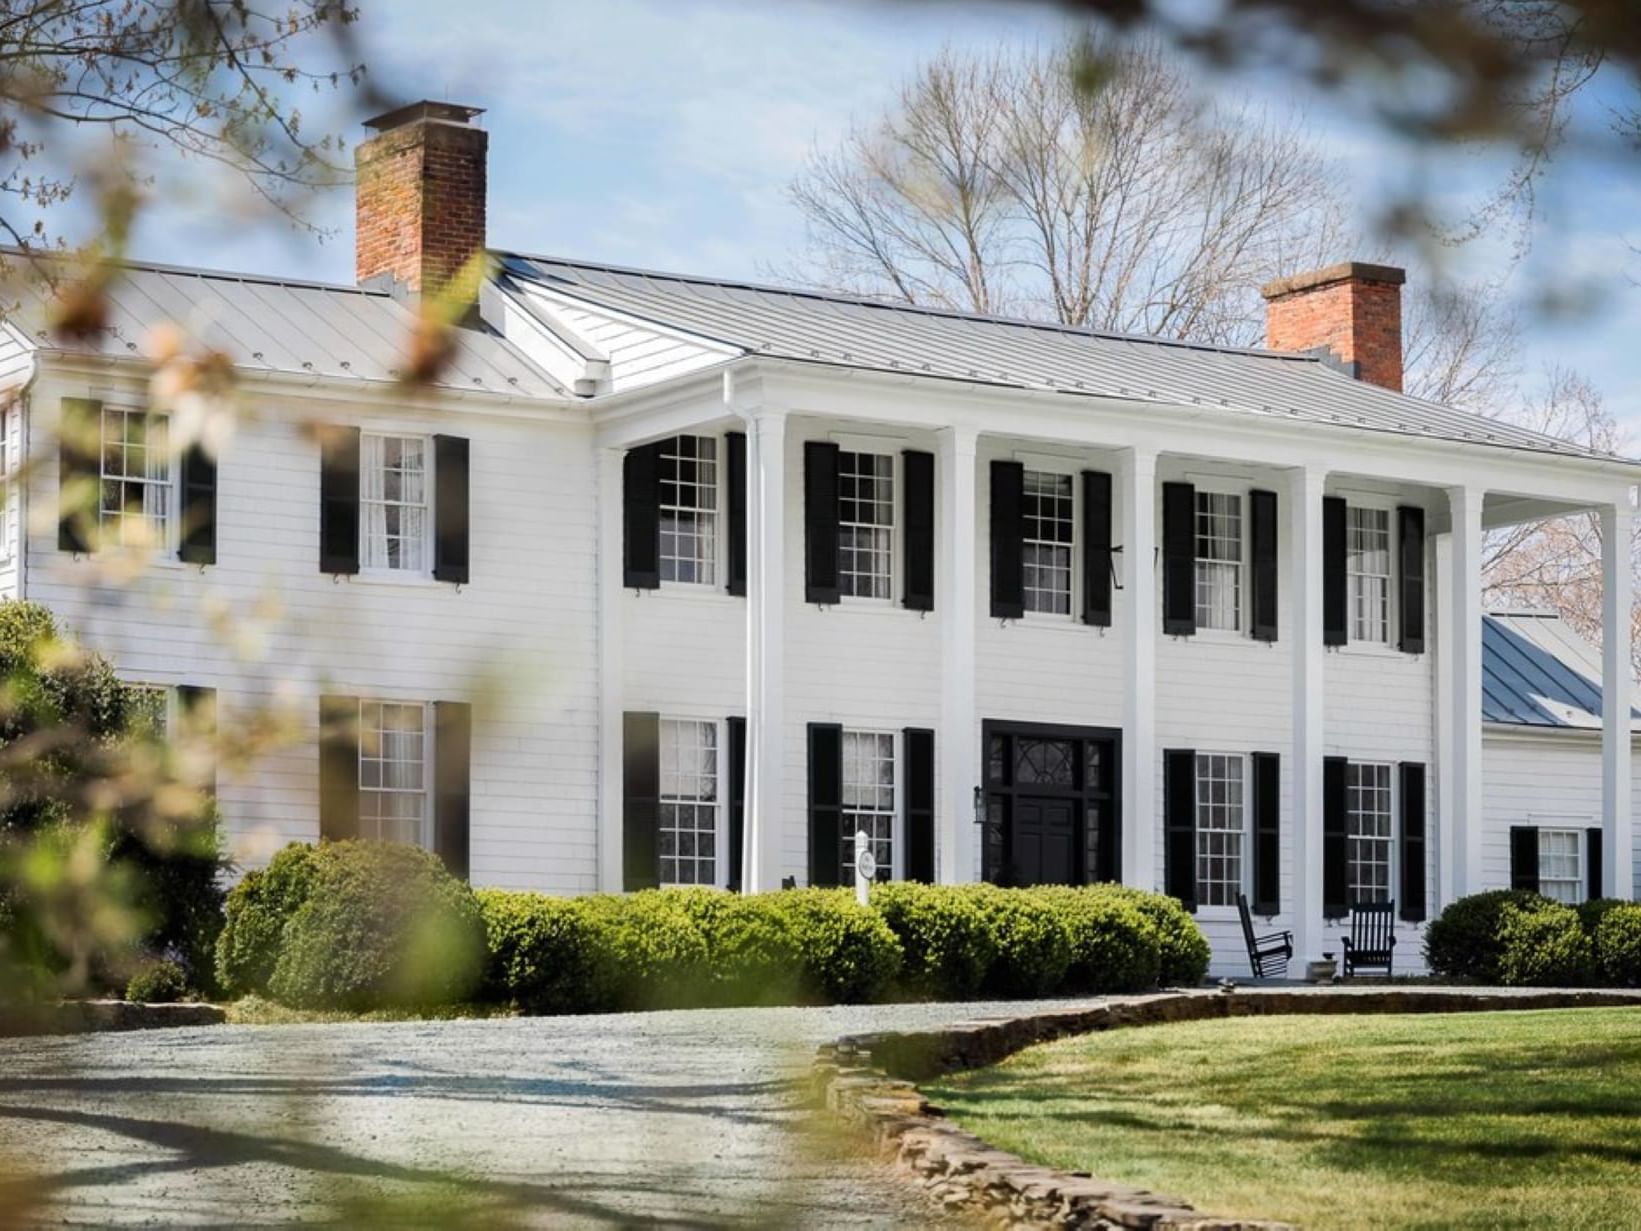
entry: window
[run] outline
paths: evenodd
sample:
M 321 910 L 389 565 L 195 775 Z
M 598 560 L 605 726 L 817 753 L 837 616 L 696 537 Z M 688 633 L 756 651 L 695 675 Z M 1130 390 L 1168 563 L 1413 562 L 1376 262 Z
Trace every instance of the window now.
M 1538 834 L 1539 892 L 1544 896 L 1569 905 L 1577 905 L 1586 899 L 1586 885 L 1582 862 L 1584 836 L 1579 830 L 1540 828 Z
M 168 544 L 173 520 L 174 484 L 166 418 L 144 412 L 104 407 L 101 418 L 101 444 L 99 522 L 101 543 L 162 549 Z
M 428 810 L 427 766 L 429 762 L 427 708 L 424 704 L 366 700 L 360 702 L 359 763 L 359 830 L 361 838 L 425 845 Z
M 1196 495 L 1196 623 L 1198 628 L 1237 631 L 1242 628 L 1242 582 L 1243 536 L 1242 496 L 1235 494 L 1199 490 Z
M 892 455 L 841 451 L 838 456 L 839 523 L 839 594 L 860 598 L 891 599 L 894 531 L 893 462 Z
M 679 436 L 662 444 L 660 459 L 660 576 L 663 581 L 705 585 L 715 584 L 718 493 L 718 470 L 715 437 Z
M 1346 795 L 1347 889 L 1350 903 L 1389 901 L 1391 896 L 1391 868 L 1393 833 L 1391 765 L 1353 762 L 1346 766 Z
M 1199 903 L 1206 906 L 1235 906 L 1237 893 L 1242 892 L 1246 823 L 1244 759 L 1241 755 L 1199 754 L 1196 759 L 1197 894 Z
M 361 566 L 366 569 L 420 573 L 429 570 L 429 449 L 425 438 L 366 434 L 361 436 Z
M 888 733 L 844 731 L 842 739 L 843 777 L 843 817 L 840 858 L 843 884 L 854 884 L 855 833 L 864 830 L 869 836 L 880 875 L 889 875 L 893 867 L 895 803 L 895 737 Z
M 661 882 L 666 885 L 717 885 L 718 787 L 718 753 L 717 724 L 710 721 L 663 720 L 660 731 L 660 800 L 658 840 Z
M 1071 614 L 1072 558 L 1074 535 L 1074 504 L 1072 475 L 1026 470 L 1023 479 L 1024 537 L 1022 547 L 1024 607 L 1026 611 L 1062 615 Z
M 1351 640 L 1384 644 L 1389 641 L 1391 565 L 1390 515 L 1388 510 L 1369 507 L 1347 506 L 1347 568 Z

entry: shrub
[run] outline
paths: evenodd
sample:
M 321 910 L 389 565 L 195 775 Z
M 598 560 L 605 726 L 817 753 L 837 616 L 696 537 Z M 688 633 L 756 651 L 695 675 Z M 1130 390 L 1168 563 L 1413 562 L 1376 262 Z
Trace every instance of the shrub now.
M 1595 959 L 1599 973 L 1609 983 L 1629 987 L 1641 985 L 1641 903 L 1616 903 L 1603 913 L 1595 934 L 1594 945 Z
M 903 950 L 902 989 L 908 996 L 946 1000 L 975 999 L 997 955 L 997 940 L 985 911 L 974 894 L 912 882 L 892 882 L 873 886 L 870 903 L 898 939 Z
M 1150 922 L 1155 932 L 1159 950 L 1158 983 L 1163 986 L 1191 987 L 1203 983 L 1212 957 L 1209 943 L 1193 917 L 1175 897 L 1110 883 L 1090 887 L 1089 892 L 1125 900 L 1134 905 Z
M 598 1012 L 612 1007 L 615 996 L 604 922 L 580 900 L 527 892 L 480 890 L 476 895 L 486 934 L 487 960 L 483 989 L 486 999 L 509 1003 L 522 1012 L 533 1014 Z
M 827 1003 L 868 1003 L 881 999 L 900 973 L 904 956 L 899 940 L 879 914 L 857 903 L 851 891 L 843 889 L 813 889 L 772 894 L 757 898 L 784 919 L 798 957 L 802 998 Z
M 1472 979 L 1485 983 L 1498 983 L 1501 979 L 1500 961 L 1504 950 L 1500 933 L 1504 907 L 1533 908 L 1547 901 L 1535 893 L 1523 890 L 1495 890 L 1468 896 L 1453 902 L 1428 924 L 1424 940 L 1425 958 L 1431 970 L 1446 977 Z
M 1615 908 L 1626 904 L 1623 899 L 1605 898 L 1586 899 L 1575 907 L 1581 924 L 1587 935 L 1594 938 L 1605 915 Z
M 1499 973 L 1502 983 L 1515 986 L 1572 986 L 1589 981 L 1592 965 L 1592 944 L 1580 923 L 1578 913 L 1570 907 L 1540 899 L 1538 903 L 1523 905 L 1506 903 L 1500 912 L 1499 942 L 1500 946 Z
M 1031 891 L 1046 901 L 1065 922 L 1070 932 L 1071 960 L 1065 976 L 1063 991 L 1080 993 L 1134 992 L 1157 987 L 1162 955 L 1155 928 L 1132 899 L 1085 887 L 1049 887 Z
M 317 848 L 293 843 L 278 853 L 265 869 L 246 874 L 227 896 L 224 923 L 216 943 L 216 976 L 219 984 L 228 995 L 266 994 L 279 953 L 286 924 L 306 900 L 317 871 Z
M 392 843 L 346 841 L 319 846 L 306 898 L 285 923 L 268 989 L 275 999 L 298 1007 L 366 1010 L 384 1007 L 418 1007 L 458 1002 L 473 992 L 483 972 L 485 928 L 470 887 L 450 875 L 436 856 L 416 848 Z
M 996 945 L 997 955 L 989 970 L 982 991 L 999 996 L 1040 997 L 1058 990 L 1072 961 L 1072 939 L 1067 922 L 1048 900 L 1029 891 L 1007 890 L 986 884 L 959 887 L 953 891 L 972 895 L 983 912 Z
M 126 986 L 125 999 L 137 1003 L 169 1003 L 182 1000 L 188 991 L 187 977 L 180 963 L 169 960 L 154 960 L 140 967 L 131 977 Z
M 646 890 L 628 895 L 596 895 L 582 899 L 594 919 L 604 928 L 605 956 L 614 1006 L 629 1009 L 680 1007 L 699 1002 L 702 988 L 710 982 L 709 951 L 705 934 L 696 916 L 705 906 L 691 900 L 706 891 Z

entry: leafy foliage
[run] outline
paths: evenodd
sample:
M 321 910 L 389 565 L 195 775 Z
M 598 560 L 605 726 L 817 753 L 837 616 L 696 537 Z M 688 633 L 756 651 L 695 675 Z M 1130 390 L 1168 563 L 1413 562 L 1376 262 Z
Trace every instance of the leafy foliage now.
M 1537 903 L 1522 905 L 1507 903 L 1501 908 L 1498 939 L 1500 944 L 1499 973 L 1502 983 L 1514 986 L 1579 986 L 1592 979 L 1593 952 L 1590 938 L 1581 925 L 1577 911 L 1562 904 L 1542 900 Z
M 1151 922 L 1159 950 L 1158 982 L 1163 986 L 1190 987 L 1200 984 L 1206 977 L 1211 958 L 1211 950 L 1206 938 L 1192 916 L 1176 898 L 1112 883 L 1095 886 L 1089 892 L 1128 901 Z
M 911 997 L 950 1000 L 972 999 L 977 995 L 998 954 L 996 938 L 984 910 L 975 896 L 915 882 L 892 882 L 872 887 L 871 903 L 900 942 L 904 955 L 902 974 L 903 991 Z
M 1065 990 L 1079 993 L 1112 993 L 1144 991 L 1158 986 L 1162 953 L 1154 924 L 1131 899 L 1093 889 L 1050 887 L 1034 891 L 1060 913 L 1070 931 L 1071 961 L 1065 977 Z
M 216 977 L 223 990 L 231 995 L 266 994 L 287 924 L 309 895 L 316 873 L 317 847 L 293 843 L 275 855 L 266 868 L 247 873 L 227 896 L 224 924 L 216 945 Z
M 1619 903 L 1603 913 L 1594 934 L 1594 955 L 1599 973 L 1606 982 L 1625 987 L 1641 986 L 1641 903 Z
M 1443 976 L 1495 983 L 1500 981 L 1504 943 L 1501 934 L 1503 913 L 1506 907 L 1531 908 L 1545 902 L 1538 894 L 1523 890 L 1493 890 L 1461 898 L 1450 904 L 1427 927 L 1424 939 L 1425 958 L 1431 970 Z
M 188 978 L 182 966 L 171 960 L 157 960 L 140 967 L 131 977 L 126 986 L 125 999 L 137 1003 L 170 1003 L 182 1000 L 188 992 Z

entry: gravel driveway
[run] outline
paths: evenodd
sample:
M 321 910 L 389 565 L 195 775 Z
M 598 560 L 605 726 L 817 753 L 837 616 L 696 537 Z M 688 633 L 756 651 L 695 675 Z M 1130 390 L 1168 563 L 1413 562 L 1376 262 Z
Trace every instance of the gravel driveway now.
M 294 1222 L 508 1225 L 932 1225 L 930 1209 L 875 1164 L 852 1153 L 796 1102 L 795 1086 L 820 1042 L 854 1031 L 916 1027 L 1046 1005 L 987 1004 L 707 1011 L 455 1022 L 204 1028 L 0 1041 L 0 1225 L 73 1224 L 237 1225 Z

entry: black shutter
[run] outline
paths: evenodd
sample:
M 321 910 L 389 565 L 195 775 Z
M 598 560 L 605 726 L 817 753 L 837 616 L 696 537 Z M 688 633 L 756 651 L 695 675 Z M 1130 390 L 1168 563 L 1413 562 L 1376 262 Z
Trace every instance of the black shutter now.
M 184 732 L 205 744 L 211 753 L 212 761 L 207 781 L 201 784 L 203 790 L 214 797 L 216 790 L 215 739 L 217 732 L 217 695 L 214 687 L 184 684 L 177 686 L 177 701 Z
M 434 439 L 435 521 L 435 542 L 433 575 L 436 580 L 458 584 L 467 584 L 470 576 L 470 537 L 469 440 L 463 437 L 436 435 Z
M 360 482 L 360 431 L 356 428 L 328 426 L 321 431 L 321 499 L 320 570 L 324 573 L 353 575 L 359 572 Z
M 839 601 L 838 548 L 839 493 L 838 486 L 839 447 L 835 444 L 822 441 L 808 441 L 804 448 L 805 572 L 805 602 L 831 605 Z
M 743 852 L 745 825 L 746 781 L 746 721 L 744 717 L 732 716 L 727 719 L 728 743 L 728 849 L 726 853 L 726 887 L 732 891 L 739 891 L 742 883 Z
M 1112 623 L 1112 481 L 1110 473 L 1088 470 L 1082 472 L 1083 518 L 1083 599 L 1082 622 L 1089 625 L 1107 627 Z
M 1162 540 L 1163 632 L 1172 635 L 1192 635 L 1196 632 L 1195 615 L 1196 494 L 1193 484 L 1171 482 L 1162 484 L 1163 523 Z M 1146 562 L 1136 561 L 1136 567 L 1143 567 Z
M 180 524 L 178 557 L 184 562 L 203 565 L 214 564 L 216 560 L 217 462 L 200 444 L 194 443 L 183 453 L 181 460 Z
M 1346 917 L 1350 909 L 1347 827 L 1347 758 L 1326 757 L 1323 768 L 1323 829 L 1322 842 L 1323 882 L 1323 913 L 1326 920 Z
M 1280 912 L 1280 754 L 1256 752 L 1251 757 L 1254 817 L 1253 912 L 1270 917 Z
M 747 502 L 747 458 L 746 435 L 741 432 L 728 432 L 725 436 L 727 479 L 726 499 L 728 552 L 726 589 L 731 595 L 745 596 L 747 584 L 748 537 Z
M 656 589 L 659 585 L 659 524 L 661 443 L 656 443 L 628 450 L 623 461 L 623 535 L 624 541 L 623 586 L 628 589 Z
M 1398 552 L 1398 605 L 1400 632 L 1400 648 L 1406 653 L 1422 653 L 1425 648 L 1425 598 L 1426 580 L 1425 557 L 1425 515 L 1422 507 L 1398 506 L 1397 513 Z
M 906 449 L 903 453 L 903 487 L 905 562 L 903 605 L 909 609 L 926 612 L 934 609 L 936 536 L 935 525 L 935 467 L 933 454 Z
M 933 884 L 935 879 L 935 784 L 934 731 L 926 729 L 908 728 L 903 731 L 902 757 L 904 784 L 906 848 L 905 863 L 905 879 Z
M 840 884 L 842 857 L 842 729 L 840 725 L 810 723 L 808 731 L 809 883 L 816 886 L 834 886 Z
M 1250 616 L 1251 636 L 1257 640 L 1274 643 L 1278 637 L 1279 576 L 1278 557 L 1278 498 L 1275 492 L 1264 490 L 1251 490 L 1249 496 L 1251 572 Z
M 1512 826 L 1510 830 L 1510 866 L 1511 888 L 1536 892 L 1539 887 L 1538 843 L 1538 831 L 1536 827 L 1524 826 Z
M 337 841 L 358 837 L 359 737 L 358 729 L 359 702 L 356 697 L 325 695 L 320 698 L 319 789 L 320 839 Z
M 659 824 L 659 714 L 643 712 L 628 712 L 623 714 L 623 886 L 629 891 L 658 887 L 660 881 L 658 836 Z
M 435 851 L 452 875 L 464 880 L 470 876 L 470 837 L 472 728 L 471 705 L 459 702 L 434 702 Z
M 1322 525 L 1323 553 L 1323 639 L 1326 646 L 1343 646 L 1348 642 L 1347 503 L 1342 497 L 1324 497 L 1323 502 Z
M 1165 820 L 1164 877 L 1165 892 L 1177 898 L 1191 911 L 1196 909 L 1196 753 L 1192 750 L 1166 750 L 1164 754 L 1164 816 Z
M 1601 827 L 1591 827 L 1586 830 L 1586 863 L 1587 899 L 1594 900 L 1603 897 L 1603 831 Z
M 1023 495 L 1024 465 L 1018 462 L 995 460 L 990 463 L 990 513 L 989 518 L 991 561 L 991 615 L 996 618 L 1020 619 L 1024 613 L 1023 563 L 1022 558 L 1024 530 Z
M 101 401 L 89 399 L 66 398 L 61 401 L 59 431 L 59 512 L 58 545 L 61 551 L 84 553 L 92 549 L 100 498 L 99 487 L 101 448 Z
M 1426 793 L 1426 770 L 1424 764 L 1403 762 L 1399 766 L 1400 808 L 1401 920 L 1420 923 L 1426 916 L 1426 888 L 1427 868 L 1426 845 L 1427 814 Z

